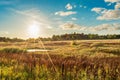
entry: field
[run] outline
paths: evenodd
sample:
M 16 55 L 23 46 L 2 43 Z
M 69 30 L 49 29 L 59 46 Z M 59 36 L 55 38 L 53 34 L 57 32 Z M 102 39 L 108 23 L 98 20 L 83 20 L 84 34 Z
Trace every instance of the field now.
M 120 41 L 119 39 L 117 40 L 85 40 L 65 41 L 45 41 L 23 42 L 13 42 L 15 43 L 7 42 L 0 42 L 0 80 L 120 80 Z M 28 49 L 41 49 L 46 50 L 48 51 L 31 52 L 27 52 Z

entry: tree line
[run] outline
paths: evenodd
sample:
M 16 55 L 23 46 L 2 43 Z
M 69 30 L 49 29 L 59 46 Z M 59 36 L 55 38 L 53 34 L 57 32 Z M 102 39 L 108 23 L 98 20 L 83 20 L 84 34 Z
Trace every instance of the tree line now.
M 92 39 L 120 39 L 120 34 L 109 34 L 105 35 L 91 34 L 77 33 L 73 32 L 75 33 L 68 34 L 58 35 L 54 35 L 52 36 L 52 40 L 79 40 Z
M 65 33 L 67 34 L 57 35 L 53 35 L 52 37 L 44 38 L 38 37 L 40 38 L 33 39 L 35 38 L 30 38 L 26 40 L 17 38 L 13 38 L 13 39 L 6 37 L 0 37 L 0 42 L 16 42 L 29 41 L 31 42 L 36 41 L 42 40 L 43 41 L 54 41 L 67 40 L 86 40 L 99 39 L 120 39 L 120 34 L 109 34 L 105 35 L 91 34 L 77 33 L 74 32 L 74 33 L 69 34 Z
M 12 39 L 8 37 L 0 37 L 0 42 L 21 42 L 25 40 L 18 38 L 12 38 Z

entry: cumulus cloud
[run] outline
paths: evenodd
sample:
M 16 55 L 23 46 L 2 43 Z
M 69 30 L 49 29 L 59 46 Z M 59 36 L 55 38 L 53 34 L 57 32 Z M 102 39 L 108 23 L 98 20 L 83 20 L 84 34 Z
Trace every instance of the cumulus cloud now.
M 100 31 L 104 31 L 102 30 L 109 31 L 120 30 L 120 23 L 108 24 L 102 24 L 95 26 L 82 26 L 77 24 L 71 23 L 65 23 L 61 25 L 60 24 L 60 28 L 62 28 L 64 30 L 74 30 L 87 31 L 98 31 L 96 32 Z
M 115 5 L 115 9 L 120 9 L 120 3 L 118 3 Z
M 103 11 L 101 14 L 101 16 L 98 16 L 97 19 L 100 20 L 115 20 L 120 19 L 120 10 L 105 10 L 107 11 Z
M 100 24 L 102 25 L 98 25 L 94 27 L 89 28 L 93 31 L 98 31 L 107 30 L 111 30 L 112 26 L 111 24 Z
M 88 30 L 91 31 L 104 31 L 102 30 L 109 31 L 120 30 L 120 23 L 114 23 L 112 24 L 102 24 L 95 26 L 89 27 Z
M 114 26 L 114 30 L 120 30 L 120 23 L 114 23 L 113 26 Z
M 103 10 L 107 10 L 104 8 L 98 8 L 96 7 L 90 10 L 93 11 L 97 13 L 101 13 Z
M 102 8 L 97 7 L 99 8 L 96 7 L 90 10 L 95 12 L 100 15 L 97 17 L 97 20 L 116 20 L 120 19 L 120 0 L 105 0 L 105 2 L 113 3 L 117 3 L 116 4 L 114 7 L 116 8 L 112 9 L 108 9 Z
M 77 12 L 71 11 L 63 12 L 65 11 L 59 11 L 54 13 L 56 14 L 54 15 L 64 16 L 68 16 L 74 14 L 78 13 Z
M 84 27 L 81 26 L 76 24 L 70 23 L 65 23 L 59 26 L 59 27 L 63 29 L 64 30 L 82 30 Z
M 120 2 L 120 0 L 105 0 L 105 2 L 115 3 L 116 2 Z
M 64 7 L 68 10 L 71 10 L 73 8 L 71 4 L 69 3 Z

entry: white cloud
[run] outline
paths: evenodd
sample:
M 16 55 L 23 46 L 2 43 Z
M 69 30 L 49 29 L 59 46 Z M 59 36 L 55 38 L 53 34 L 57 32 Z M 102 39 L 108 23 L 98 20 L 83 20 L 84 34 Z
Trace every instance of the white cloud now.
M 102 24 L 94 26 L 81 26 L 77 24 L 71 23 L 65 23 L 61 25 L 60 24 L 60 28 L 62 28 L 64 30 L 77 30 L 84 31 L 88 31 L 92 32 L 93 31 L 97 32 L 102 31 L 111 31 L 120 30 L 120 23 L 106 24 Z
M 120 2 L 120 0 L 103 0 L 106 2 L 115 3 L 116 2 Z
M 88 28 L 88 31 L 103 31 L 103 30 L 107 31 L 111 31 L 120 30 L 120 23 L 115 23 L 111 24 L 101 24 L 96 26 L 92 26 Z
M 64 7 L 68 10 L 71 10 L 73 8 L 71 4 L 69 3 Z
M 104 8 L 100 8 L 94 7 L 96 8 L 91 9 L 91 11 L 95 11 L 93 12 L 99 13 L 104 10 L 106 9 Z
M 65 11 L 59 11 L 54 13 L 56 14 L 54 15 L 64 16 L 68 16 L 74 14 L 78 13 L 77 12 L 71 11 L 63 12 Z
M 116 20 L 120 19 L 120 0 L 105 0 L 105 2 L 113 3 L 117 3 L 116 4 L 114 7 L 116 8 L 112 9 L 108 9 L 102 8 L 97 7 L 99 8 L 96 7 L 90 10 L 95 12 L 100 15 L 97 17 L 97 20 Z M 110 5 L 111 5 L 111 4 L 110 3 Z
M 107 30 L 111 31 L 116 30 L 120 30 L 120 23 L 115 23 L 111 24 L 102 24 L 94 27 L 94 30 L 97 31 Z
M 120 3 L 118 3 L 115 5 L 115 9 L 120 9 Z
M 59 26 L 59 27 L 63 29 L 64 30 L 82 30 L 84 27 L 81 26 L 76 24 L 70 23 L 65 23 Z
M 120 19 L 120 10 L 106 10 L 102 12 L 100 17 L 99 15 L 97 18 L 99 20 L 115 20 Z
M 98 25 L 94 27 L 90 27 L 91 30 L 93 31 L 97 31 L 108 30 L 112 30 L 112 26 L 114 25 L 108 24 L 100 24 L 102 25 Z
M 120 23 L 114 23 L 113 26 L 114 26 L 114 30 L 120 30 Z
M 72 20 L 76 20 L 78 19 L 73 17 Z

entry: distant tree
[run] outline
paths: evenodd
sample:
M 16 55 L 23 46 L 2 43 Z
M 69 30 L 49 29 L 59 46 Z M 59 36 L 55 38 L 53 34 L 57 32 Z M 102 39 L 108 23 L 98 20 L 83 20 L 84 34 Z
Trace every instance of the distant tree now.
M 32 38 L 27 39 L 28 42 L 38 42 L 39 40 L 46 41 L 54 41 L 67 40 L 79 40 L 92 39 L 120 39 L 120 34 L 111 34 L 105 35 L 91 34 L 78 33 L 75 32 L 70 34 L 65 33 L 67 34 L 58 35 L 54 35 L 50 38 L 51 37 L 46 38 L 42 38 L 40 37 L 36 39 Z M 17 38 L 13 38 L 13 39 L 6 37 L 0 37 L 0 42 L 20 42 L 25 41 L 25 40 Z

